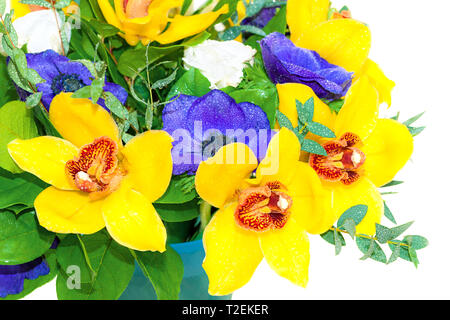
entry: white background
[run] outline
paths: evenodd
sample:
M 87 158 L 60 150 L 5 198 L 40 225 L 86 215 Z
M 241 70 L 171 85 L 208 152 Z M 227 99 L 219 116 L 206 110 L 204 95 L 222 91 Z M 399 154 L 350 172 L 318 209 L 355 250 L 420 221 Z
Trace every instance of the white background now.
M 318 236 L 311 236 L 311 257 L 309 283 L 306 289 L 298 287 L 278 276 L 263 261 L 248 284 L 233 295 L 234 299 L 430 299 L 450 299 L 450 187 L 450 151 L 450 51 L 450 0 L 335 0 L 332 5 L 339 9 L 344 5 L 349 6 L 355 18 L 368 24 L 372 32 L 372 46 L 370 57 L 380 65 L 388 76 L 398 84 L 394 89 L 392 108 L 382 111 L 385 116 L 393 116 L 400 110 L 400 120 L 405 120 L 425 110 L 426 112 L 416 125 L 427 125 L 426 130 L 415 139 L 415 150 L 411 160 L 397 176 L 397 180 L 406 180 L 405 184 L 394 187 L 400 194 L 384 196 L 399 224 L 416 221 L 406 234 L 419 234 L 428 238 L 430 246 L 418 252 L 420 264 L 417 270 L 412 263 L 400 260 L 388 266 L 371 260 L 359 261 L 362 254 L 351 239 L 346 238 L 348 244 L 338 257 L 334 256 L 334 248 Z M 26 299 L 56 299 L 55 280 L 29 295 Z M 391 226 L 390 221 L 384 220 L 385 225 Z

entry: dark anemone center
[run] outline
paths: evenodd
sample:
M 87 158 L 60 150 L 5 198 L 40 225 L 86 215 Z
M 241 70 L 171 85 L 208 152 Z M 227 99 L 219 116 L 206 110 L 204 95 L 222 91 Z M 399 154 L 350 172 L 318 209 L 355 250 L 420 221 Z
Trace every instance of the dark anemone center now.
M 83 82 L 77 74 L 61 74 L 53 78 L 53 79 L 51 87 L 53 92 L 55 95 L 60 93 L 61 92 L 74 92 L 85 86 Z

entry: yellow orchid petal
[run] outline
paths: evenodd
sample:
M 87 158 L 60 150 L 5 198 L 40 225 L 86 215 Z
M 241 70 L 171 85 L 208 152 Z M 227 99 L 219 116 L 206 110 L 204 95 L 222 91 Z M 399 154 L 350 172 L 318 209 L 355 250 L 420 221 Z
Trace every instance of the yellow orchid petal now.
M 298 227 L 301 225 L 295 219 L 292 215 L 282 229 L 270 231 L 260 235 L 260 243 L 263 254 L 270 267 L 279 275 L 302 287 L 306 287 L 308 280 L 308 271 L 310 258 L 309 249 L 309 240 L 305 231 Z
M 118 128 L 110 114 L 100 106 L 91 102 L 89 99 L 79 99 L 71 98 L 72 93 L 66 93 L 62 92 L 53 98 L 50 107 L 49 116 L 52 123 L 61 135 L 67 140 L 71 142 L 78 147 L 91 143 L 97 138 L 104 136 L 109 137 L 121 145 L 121 141 L 119 138 L 119 132 Z
M 369 59 L 367 59 L 366 63 L 365 63 L 361 72 L 362 75 L 366 75 L 369 79 L 373 86 L 377 89 L 379 96 L 380 103 L 386 103 L 390 108 L 391 104 L 391 91 L 395 86 L 395 82 L 386 77 L 386 76 L 381 69 L 376 63 Z
M 351 86 L 349 91 L 346 96 L 345 102 L 336 119 L 335 130 L 336 137 L 339 137 L 346 132 L 350 132 L 356 134 L 364 141 L 370 134 L 375 127 L 378 117 L 379 112 L 378 95 L 376 90 L 370 82 L 367 77 L 364 76 L 359 79 Z
M 207 274 L 209 279 L 209 294 L 214 295 L 225 295 L 229 294 L 245 285 L 250 279 L 263 257 L 261 251 L 257 234 L 251 231 L 245 230 L 237 225 L 234 217 L 234 213 L 238 203 L 234 203 L 224 208 L 217 211 L 209 223 L 204 232 L 203 239 L 206 255 L 203 263 L 203 267 Z
M 129 181 L 125 178 L 121 183 L 120 188 L 105 199 L 102 210 L 107 229 L 110 234 L 119 244 L 135 250 L 144 251 L 155 251 L 164 252 L 166 249 L 166 243 L 167 235 L 165 227 L 163 223 L 152 204 L 144 195 L 132 189 Z
M 329 183 L 325 184 L 332 189 L 333 209 L 334 212 L 337 217 L 341 216 L 345 211 L 354 206 L 362 204 L 368 206 L 368 210 L 363 220 L 356 228 L 356 232 L 368 235 L 373 235 L 375 232 L 375 223 L 380 223 L 384 210 L 384 205 L 380 194 L 376 186 L 366 177 L 361 177 L 358 181 L 348 186 L 345 185 L 339 182 Z
M 39 194 L 34 203 L 35 208 L 40 225 L 52 232 L 61 233 L 69 233 L 92 234 L 104 228 L 105 224 L 102 216 L 101 209 L 103 203 L 101 200 L 93 201 L 90 199 L 89 194 L 78 191 L 66 191 L 60 190 L 54 187 L 49 187 Z
M 287 3 L 287 23 L 289 26 L 291 33 L 291 39 L 294 43 L 299 40 L 303 34 L 307 33 L 311 29 L 321 22 L 327 21 L 330 4 L 330 0 L 289 0 Z
M 289 181 L 281 181 L 289 189 L 285 192 L 292 197 L 293 202 L 291 210 L 291 215 L 303 229 L 312 234 L 320 234 L 328 230 L 338 218 L 332 209 L 332 203 L 331 194 L 328 190 L 324 189 L 319 178 L 313 169 L 306 163 L 298 162 L 291 165 L 291 176 Z
M 361 149 L 366 154 L 366 160 L 363 166 L 365 176 L 367 177 L 378 187 L 390 182 L 411 157 L 413 150 L 413 138 L 406 126 L 392 119 L 379 119 L 374 130 Z
M 170 21 L 171 23 L 166 31 L 157 37 L 155 40 L 162 44 L 168 44 L 185 38 L 191 36 L 195 35 L 205 30 L 214 23 L 219 16 L 228 12 L 229 9 L 227 3 L 218 10 L 213 12 L 209 12 L 190 16 L 177 15 Z
M 330 63 L 340 66 L 350 72 L 358 72 L 362 67 L 368 57 L 371 44 L 371 36 L 369 28 L 362 23 L 352 19 L 335 19 L 321 23 L 302 36 L 298 41 L 294 42 L 297 46 L 316 51 L 319 55 Z
M 314 99 L 314 114 L 313 121 L 318 122 L 332 129 L 335 119 L 335 115 L 326 104 L 319 99 L 311 88 L 303 84 L 295 83 L 276 84 L 279 97 L 279 108 L 280 112 L 287 116 L 295 128 L 298 126 L 298 115 L 296 107 L 296 100 L 304 103 L 313 96 Z
M 11 10 L 14 10 L 14 15 L 13 20 L 22 17 L 31 12 L 29 5 L 21 3 L 20 0 L 10 0 Z
M 230 200 L 244 180 L 249 177 L 251 173 L 257 166 L 257 159 L 251 150 L 247 145 L 240 143 L 232 143 L 224 146 L 212 157 L 200 163 L 197 172 L 195 180 L 196 189 L 201 198 L 216 207 L 221 208 L 229 200 Z
M 72 160 L 78 155 L 78 149 L 74 145 L 67 141 L 59 138 L 47 136 L 44 136 L 26 140 L 16 139 L 8 144 L 8 150 L 10 155 L 21 169 L 31 173 L 47 183 L 64 190 L 77 190 L 66 177 L 65 170 L 65 165 L 67 161 Z
M 122 25 L 119 19 L 116 14 L 116 13 L 109 0 L 98 0 L 98 4 L 102 12 L 104 17 L 108 23 L 114 26 L 119 29 L 121 29 Z
M 135 137 L 127 143 L 122 152 L 126 160 L 125 165 L 125 169 L 134 189 L 147 197 L 150 202 L 155 201 L 163 195 L 169 185 L 171 179 L 173 167 L 171 153 L 173 139 L 169 134 L 163 131 L 158 131 L 154 130 L 143 133 Z
M 283 127 L 271 140 L 267 149 L 266 155 L 257 168 L 256 175 L 258 179 L 262 178 L 266 181 L 279 181 L 283 183 L 290 179 L 292 171 L 292 165 L 299 161 L 298 160 L 300 155 L 300 144 L 296 135 L 288 129 Z

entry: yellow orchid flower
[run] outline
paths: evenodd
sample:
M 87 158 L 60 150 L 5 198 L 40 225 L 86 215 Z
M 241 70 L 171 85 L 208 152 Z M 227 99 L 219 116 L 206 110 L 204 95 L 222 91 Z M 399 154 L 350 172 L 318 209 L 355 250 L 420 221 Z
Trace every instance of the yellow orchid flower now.
M 348 71 L 355 72 L 355 80 L 366 74 L 379 93 L 381 103 L 386 102 L 390 107 L 391 101 L 391 92 L 396 83 L 387 78 L 377 64 L 368 58 L 371 45 L 371 34 L 369 28 L 364 24 L 356 20 L 350 18 L 328 20 L 328 13 L 330 6 L 330 0 L 288 0 L 287 7 L 287 20 L 291 33 L 291 39 L 294 44 L 300 47 L 316 51 L 322 57 L 331 63 L 342 67 Z
M 317 175 L 307 164 L 299 161 L 300 144 L 294 133 L 283 127 L 272 139 L 269 145 L 266 157 L 258 166 L 256 157 L 245 144 L 237 143 L 227 145 L 221 148 L 215 156 L 201 163 L 198 169 L 195 182 L 198 193 L 205 201 L 219 208 L 205 229 L 203 239 L 206 255 L 203 266 L 209 278 L 209 293 L 213 295 L 226 295 L 245 285 L 250 279 L 256 268 L 264 257 L 275 272 L 300 286 L 306 286 L 308 279 L 309 253 L 309 242 L 307 233 L 320 234 L 329 229 L 335 221 L 330 205 L 331 201 L 330 193 L 323 188 Z M 256 168 L 256 178 L 249 177 Z
M 152 203 L 164 194 L 170 182 L 172 171 L 171 145 L 172 139 L 168 134 L 162 131 L 148 131 L 135 137 L 123 147 L 118 128 L 110 114 L 100 106 L 87 99 L 73 99 L 70 93 L 61 93 L 52 100 L 49 114 L 50 120 L 64 139 L 47 136 L 43 136 L 27 140 L 14 140 L 8 144 L 9 153 L 21 169 L 35 175 L 52 186 L 41 192 L 35 200 L 34 205 L 40 224 L 48 230 L 58 233 L 69 233 L 92 234 L 106 227 L 110 234 L 118 243 L 133 249 L 143 251 L 165 251 L 166 230 Z
M 183 16 L 177 13 L 173 18 L 168 15 L 179 12 L 184 0 L 114 0 L 114 9 L 108 0 L 99 0 L 98 3 L 107 22 L 121 30 L 123 38 L 132 46 L 137 45 L 140 41 L 145 45 L 152 41 L 157 41 L 162 44 L 168 44 L 197 34 L 207 29 L 220 15 L 228 12 L 228 5 L 225 5 L 216 11 L 189 16 Z M 170 21 L 170 24 L 166 31 L 166 26 Z
M 294 126 L 297 126 L 296 100 L 305 103 L 309 98 L 314 97 L 315 104 L 314 121 L 324 124 L 335 132 L 337 139 L 325 139 L 314 136 L 310 133 L 308 137 L 320 142 L 328 153 L 328 157 L 312 154 L 307 159 L 303 155 L 302 160 L 308 161 L 310 165 L 320 177 L 325 188 L 332 192 L 333 204 L 333 210 L 336 218 L 346 210 L 355 205 L 364 204 L 368 206 L 368 211 L 364 219 L 356 228 L 359 233 L 370 235 L 375 233 L 375 224 L 380 222 L 384 208 L 381 196 L 377 188 L 391 181 L 397 173 L 407 162 L 413 152 L 413 139 L 406 126 L 394 120 L 378 118 L 379 108 L 378 93 L 367 76 L 363 76 L 352 85 L 346 97 L 344 105 L 337 116 L 332 114 L 327 105 L 320 101 L 310 88 L 302 84 L 282 84 L 277 86 L 280 99 L 280 111 L 290 119 Z

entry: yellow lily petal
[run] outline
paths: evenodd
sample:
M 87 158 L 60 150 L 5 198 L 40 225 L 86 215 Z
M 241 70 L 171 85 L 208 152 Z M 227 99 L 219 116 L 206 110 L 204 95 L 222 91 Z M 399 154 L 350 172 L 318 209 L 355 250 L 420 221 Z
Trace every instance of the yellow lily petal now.
M 282 229 L 270 231 L 260 235 L 260 243 L 263 254 L 270 267 L 279 275 L 302 287 L 306 287 L 308 280 L 308 271 L 310 258 L 309 249 L 309 240 L 305 231 L 298 227 L 301 225 L 295 219 L 292 215 Z
M 297 46 L 318 52 L 321 57 L 331 63 L 342 67 L 350 72 L 358 72 L 362 67 L 368 57 L 371 44 L 371 36 L 369 28 L 362 23 L 352 19 L 335 19 L 321 23 L 302 36 L 298 41 L 294 42 Z
M 155 251 L 164 252 L 166 248 L 167 233 L 164 225 L 152 204 L 144 195 L 132 189 L 129 181 L 125 178 L 122 182 L 120 188 L 105 199 L 102 210 L 107 229 L 110 234 L 119 244 L 135 250 L 144 251 Z
M 295 83 L 276 84 L 279 97 L 279 110 L 289 118 L 294 127 L 298 127 L 298 115 L 296 107 L 296 100 L 304 103 L 313 96 L 314 99 L 314 114 L 313 121 L 318 122 L 332 129 L 335 119 L 335 115 L 326 104 L 319 99 L 311 88 L 303 84 Z
M 77 99 L 71 98 L 72 93 L 65 93 L 63 92 L 54 97 L 50 106 L 49 116 L 52 123 L 61 135 L 67 140 L 73 143 L 75 146 L 79 147 L 93 142 L 95 138 L 106 136 L 112 139 L 121 145 L 121 141 L 119 138 L 119 130 L 113 119 L 107 111 L 100 106 L 92 103 L 89 99 Z
M 321 22 L 327 21 L 330 4 L 330 0 L 289 0 L 287 3 L 287 23 L 289 26 L 291 33 L 291 39 L 294 43 L 299 40 L 303 34 L 307 33 L 311 29 Z
M 47 136 L 44 136 L 26 140 L 16 139 L 8 144 L 8 150 L 10 155 L 21 169 L 31 173 L 47 183 L 64 190 L 77 190 L 66 177 L 65 170 L 65 166 L 66 162 L 75 158 L 78 154 L 78 149 L 74 145 L 67 141 L 59 138 Z
M 52 232 L 61 233 L 69 233 L 92 234 L 104 228 L 105 224 L 101 213 L 101 209 L 103 202 L 102 200 L 92 201 L 87 193 L 79 191 L 66 191 L 60 190 L 54 187 L 49 187 L 40 193 L 35 200 L 34 204 L 40 225 Z
M 214 295 L 225 295 L 229 294 L 245 285 L 250 279 L 263 257 L 260 247 L 257 234 L 251 231 L 246 230 L 238 226 L 234 218 L 234 212 L 237 206 L 236 202 L 227 207 L 216 212 L 206 228 L 203 237 L 203 243 L 205 248 L 206 256 L 203 263 L 203 267 L 207 274 L 209 279 L 209 294 Z
M 374 130 L 361 149 L 366 154 L 366 160 L 363 166 L 365 176 L 367 177 L 378 187 L 390 182 L 411 157 L 413 150 L 413 138 L 406 126 L 392 119 L 379 119 Z
M 368 206 L 368 210 L 366 215 L 360 224 L 356 228 L 356 232 L 368 235 L 373 235 L 375 232 L 375 223 L 380 223 L 384 210 L 384 204 L 380 194 L 376 186 L 366 177 L 361 177 L 358 181 L 348 186 L 345 185 L 339 182 L 331 183 L 324 183 L 332 190 L 333 210 L 337 217 L 341 216 L 346 210 L 356 205 L 362 204 Z
M 121 29 L 122 25 L 116 14 L 114 9 L 109 1 L 110 0 L 98 0 L 98 4 L 102 12 L 104 17 L 108 23 L 114 26 L 119 29 Z
M 163 131 L 148 131 L 135 137 L 127 143 L 122 152 L 125 158 L 125 168 L 127 172 L 127 176 L 133 185 L 133 189 L 140 192 L 147 197 L 150 202 L 155 201 L 163 195 L 169 185 L 172 174 L 172 162 L 171 151 L 173 138 L 167 133 Z
M 261 162 L 258 167 L 256 173 L 257 178 L 262 178 L 266 181 L 279 181 L 283 183 L 289 180 L 292 175 L 292 165 L 299 161 L 298 160 L 300 155 L 300 144 L 295 134 L 287 128 L 282 128 L 270 141 L 265 158 Z
M 217 18 L 221 15 L 227 13 L 229 9 L 227 3 L 217 11 L 194 15 L 188 16 L 177 15 L 170 21 L 171 23 L 166 31 L 157 37 L 155 40 L 162 44 L 168 44 L 185 38 L 191 36 L 195 35 L 205 30 L 214 23 Z
M 365 63 L 361 72 L 362 75 L 366 75 L 369 79 L 373 86 L 377 89 L 379 96 L 380 103 L 386 103 L 390 108 L 391 104 L 391 91 L 395 86 L 395 82 L 386 77 L 386 76 L 381 69 L 376 63 L 369 59 L 367 59 L 366 63 Z
M 240 143 L 232 143 L 224 146 L 212 157 L 200 163 L 197 172 L 195 180 L 196 189 L 201 198 L 216 207 L 221 208 L 226 202 L 232 198 L 238 188 L 257 166 L 257 159 L 251 150 L 247 145 Z
M 339 137 L 346 132 L 350 132 L 358 135 L 363 141 L 370 135 L 376 124 L 378 118 L 379 108 L 377 91 L 370 82 L 367 77 L 363 76 L 352 85 L 346 96 L 345 102 L 336 119 L 335 130 L 336 137 Z

